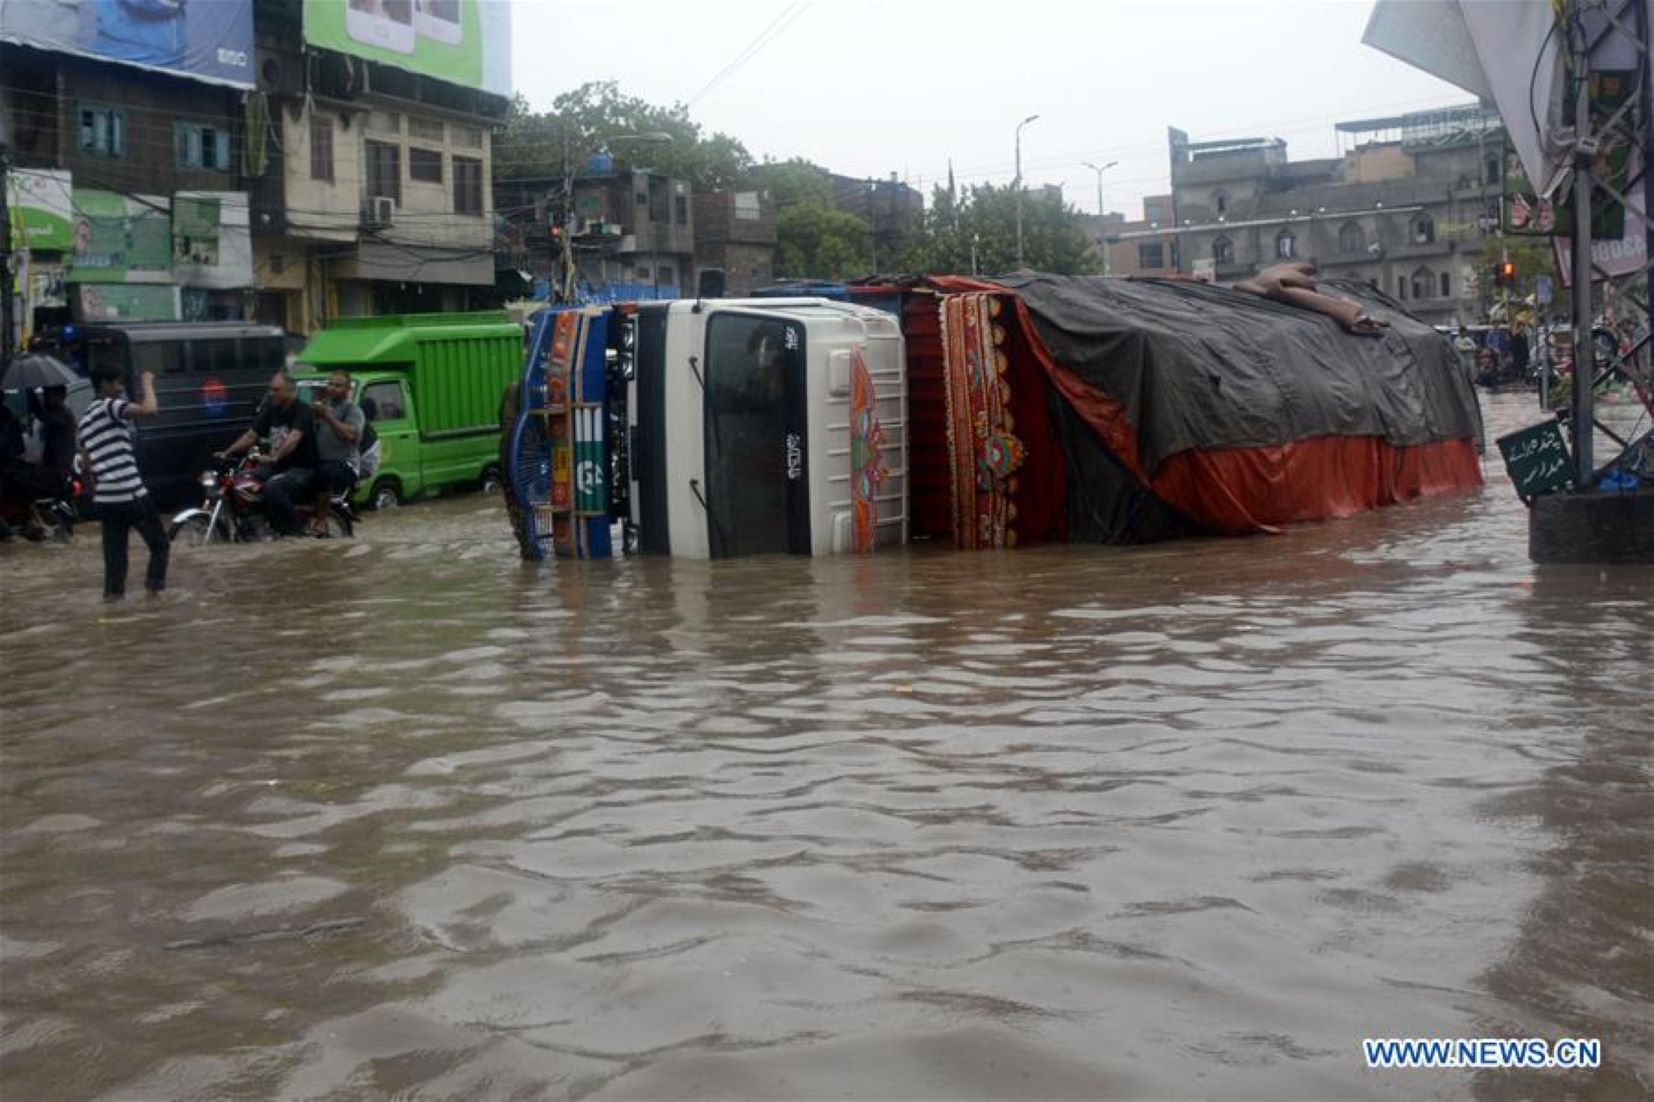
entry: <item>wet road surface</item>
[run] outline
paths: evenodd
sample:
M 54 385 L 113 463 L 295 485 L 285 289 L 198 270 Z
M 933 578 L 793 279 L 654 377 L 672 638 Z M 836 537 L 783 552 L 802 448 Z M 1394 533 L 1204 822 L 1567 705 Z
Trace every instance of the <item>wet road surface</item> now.
M 1654 1086 L 1651 700 L 1654 570 L 1532 567 L 1522 509 L 1493 465 L 1486 489 L 1260 539 L 968 555 L 932 550 L 842 561 L 518 565 L 496 499 L 464 498 L 371 518 L 356 541 L 183 550 L 167 598 L 104 608 L 93 532 L 68 549 L 0 546 L 4 734 L 0 734 L 0 1089 L 6 1099 L 919 1097 L 1632 1098 Z M 1596 1072 L 1367 1071 L 1359 1042 L 1372 1036 L 1601 1037 L 1606 1065 Z M 1520 397 L 1489 401 L 1490 436 L 1534 419 Z

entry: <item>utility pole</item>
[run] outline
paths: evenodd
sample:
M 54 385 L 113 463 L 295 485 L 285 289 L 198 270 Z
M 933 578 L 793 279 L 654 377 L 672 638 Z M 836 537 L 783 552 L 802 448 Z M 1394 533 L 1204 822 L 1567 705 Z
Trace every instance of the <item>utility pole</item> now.
M 1592 157 L 1580 149 L 1581 142 L 1574 150 L 1574 175 L 1572 195 L 1574 221 L 1572 246 L 1574 326 L 1572 405 L 1576 489 L 1586 489 L 1594 470 L 1593 446 L 1594 424 L 1593 382 L 1595 373 L 1593 328 L 1591 199 L 1592 195 Z M 1590 134 L 1589 46 L 1578 55 L 1575 76 L 1577 80 L 1575 124 L 1576 133 L 1582 138 Z
M 12 264 L 11 218 L 9 204 L 9 147 L 0 142 L 0 370 L 9 363 L 14 346 L 13 289 Z
M 1026 117 L 1017 127 L 1015 133 L 1015 183 L 1016 193 L 1015 198 L 1016 220 L 1016 262 L 1020 269 L 1024 263 L 1023 214 L 1023 184 L 1021 162 L 1021 133 L 1023 128 L 1040 117 L 1037 113 Z

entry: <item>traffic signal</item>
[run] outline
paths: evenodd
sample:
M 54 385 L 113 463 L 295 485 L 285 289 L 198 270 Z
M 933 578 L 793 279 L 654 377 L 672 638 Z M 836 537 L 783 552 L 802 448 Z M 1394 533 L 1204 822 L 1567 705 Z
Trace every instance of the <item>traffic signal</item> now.
M 1517 282 L 1515 262 L 1505 258 L 1496 265 L 1496 283 L 1501 286 L 1510 287 L 1515 287 Z

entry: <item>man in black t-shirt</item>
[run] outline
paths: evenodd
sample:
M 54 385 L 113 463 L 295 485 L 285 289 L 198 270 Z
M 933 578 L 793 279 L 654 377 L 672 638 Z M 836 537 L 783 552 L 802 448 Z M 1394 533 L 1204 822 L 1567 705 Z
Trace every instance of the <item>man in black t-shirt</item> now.
M 271 439 L 271 452 L 262 458 L 263 465 L 257 475 L 264 484 L 266 511 L 273 528 L 281 535 L 299 535 L 300 529 L 294 509 L 294 500 L 307 500 L 314 495 L 317 458 L 315 419 L 309 407 L 297 401 L 297 388 L 292 376 L 284 370 L 276 373 L 272 378 L 267 399 L 256 416 L 253 426 L 219 455 L 230 459 L 244 452 L 265 435 Z

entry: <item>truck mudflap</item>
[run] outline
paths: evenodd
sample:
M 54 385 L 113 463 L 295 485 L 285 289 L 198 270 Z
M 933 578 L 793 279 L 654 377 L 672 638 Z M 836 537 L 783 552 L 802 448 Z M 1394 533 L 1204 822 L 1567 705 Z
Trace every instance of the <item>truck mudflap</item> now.
M 522 508 L 530 542 L 543 559 L 547 545 L 558 558 L 612 558 L 609 493 L 611 457 L 607 431 L 607 376 L 605 355 L 612 325 L 620 323 L 612 310 L 592 308 L 545 309 L 535 320 L 523 376 L 518 418 L 512 432 L 507 474 Z

